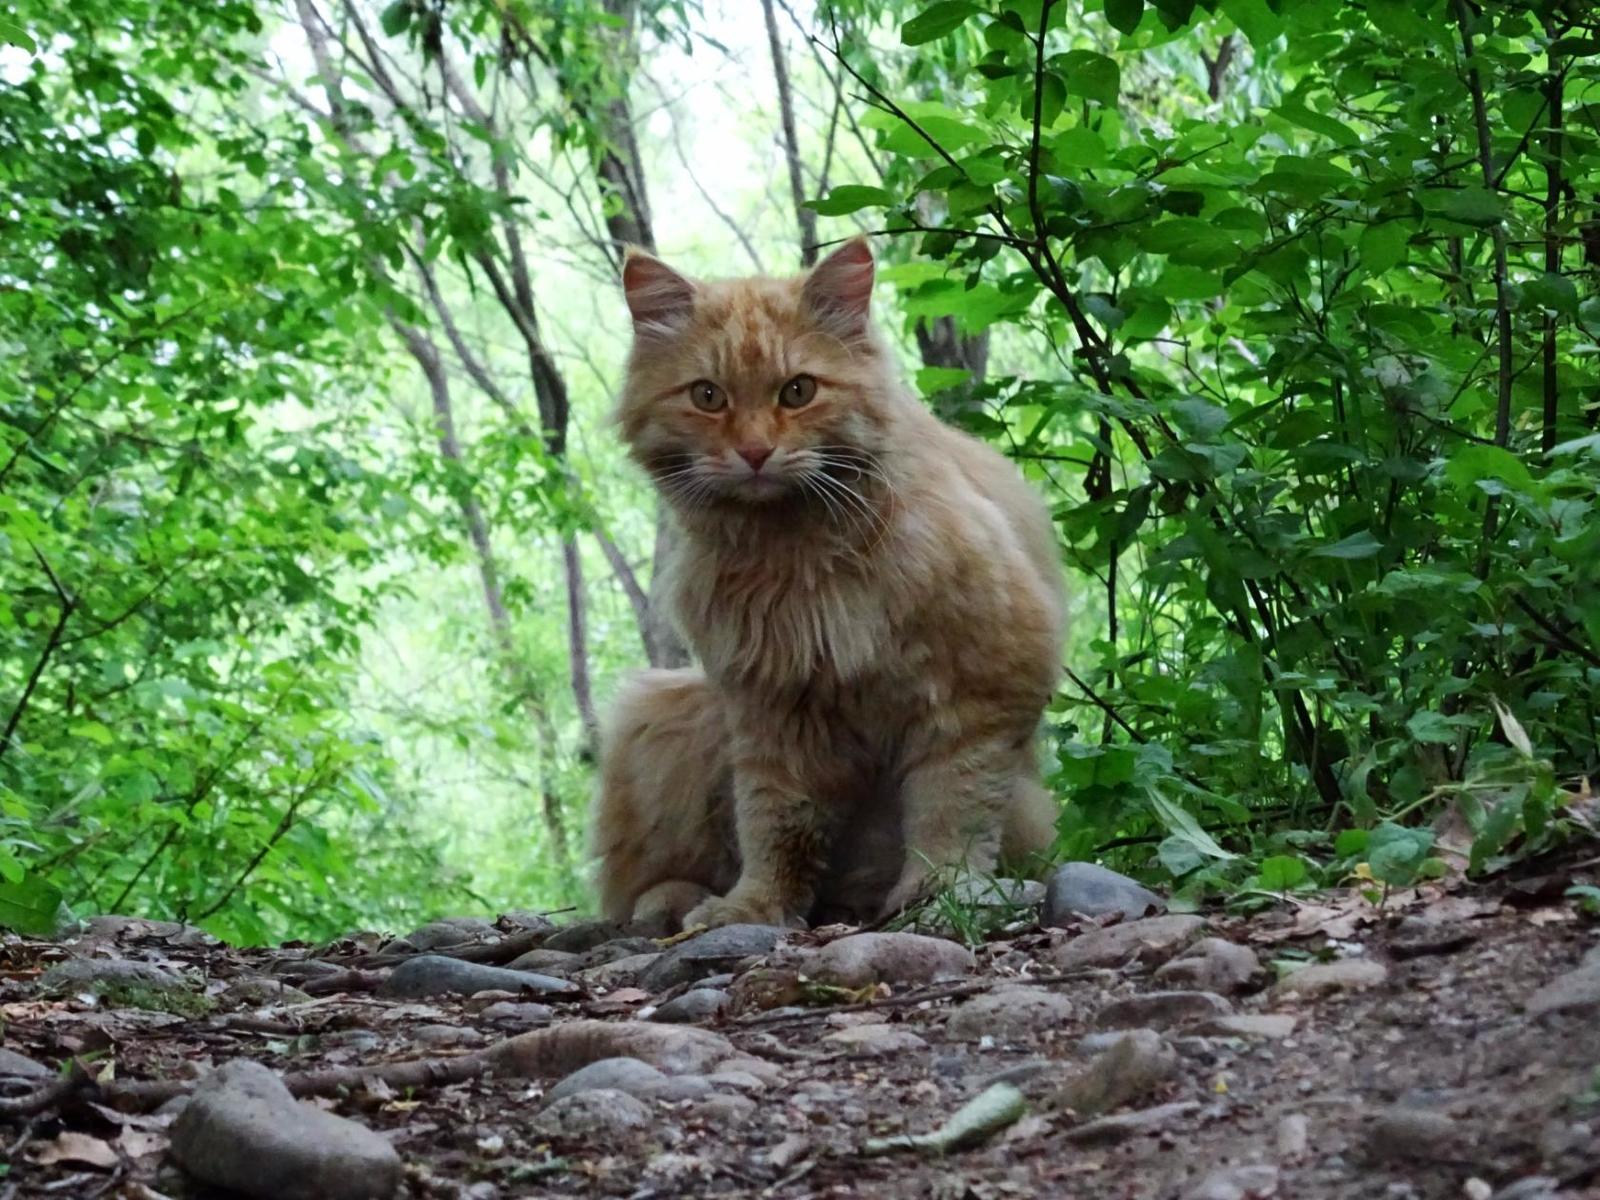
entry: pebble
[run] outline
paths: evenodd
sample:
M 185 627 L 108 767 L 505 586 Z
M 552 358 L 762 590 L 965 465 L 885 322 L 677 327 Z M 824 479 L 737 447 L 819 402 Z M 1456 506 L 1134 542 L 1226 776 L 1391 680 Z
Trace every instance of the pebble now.
M 1474 943 L 1477 935 L 1468 925 L 1459 921 L 1440 921 L 1412 914 L 1404 918 L 1391 933 L 1387 949 L 1395 958 L 1404 959 L 1452 953 Z
M 1537 1017 L 1559 1013 L 1580 1013 L 1600 1008 L 1600 960 L 1593 965 L 1585 965 L 1553 979 L 1534 992 L 1524 1003 L 1524 1009 L 1529 1015 Z
M 383 946 L 382 950 L 387 953 L 423 953 L 444 948 L 498 940 L 501 935 L 492 922 L 480 918 L 462 917 L 440 919 L 426 924 L 406 935 Z
M 1493 1189 L 1491 1185 L 1481 1178 L 1473 1177 L 1465 1181 L 1462 1193 L 1465 1200 L 1491 1200 L 1493 1193 Z
M 1045 899 L 1046 885 L 1035 880 L 976 877 L 963 878 L 944 893 L 959 904 L 969 907 L 1010 910 L 1030 909 L 1038 907 Z
M 385 1138 L 357 1123 L 295 1100 L 279 1077 L 266 1066 L 247 1060 L 234 1060 L 203 1078 L 171 1128 L 171 1154 L 190 1175 L 203 1183 L 267 1200 L 381 1200 L 393 1195 L 401 1182 L 402 1166 L 398 1154 Z
M 507 969 L 552 974 L 564 977 L 582 966 L 582 956 L 576 953 L 540 947 L 524 953 L 507 964 Z
M 767 1090 L 767 1083 L 753 1074 L 740 1070 L 730 1070 L 725 1067 L 705 1077 L 706 1081 L 711 1087 L 734 1091 L 759 1093 Z
M 580 954 L 609 941 L 628 935 L 628 930 L 618 923 L 604 920 L 595 920 L 575 923 L 558 930 L 545 940 L 543 948 Z
M 1269 1163 L 1215 1169 L 1186 1195 L 1186 1200 L 1267 1200 L 1278 1195 L 1279 1169 Z
M 305 1003 L 312 999 L 308 994 L 280 979 L 262 976 L 245 976 L 231 981 L 216 997 L 217 1002 L 225 1008 L 256 1007 Z
M 514 1026 L 524 1028 L 530 1026 L 547 1024 L 554 1019 L 555 1012 L 550 1006 L 531 1002 L 518 1002 L 501 1000 L 489 1005 L 479 1012 L 480 1019 L 501 1026 Z
M 1114 1042 L 1064 1083 L 1051 1097 L 1051 1106 L 1072 1110 L 1081 1117 L 1092 1117 L 1120 1106 L 1153 1090 L 1174 1076 L 1179 1066 L 1178 1057 L 1172 1047 L 1154 1030 L 1142 1029 L 1119 1034 Z
M 1203 1036 L 1255 1038 L 1274 1040 L 1286 1038 L 1293 1034 L 1299 1019 L 1291 1014 L 1235 1014 L 1221 1016 L 1207 1022 L 1196 1031 Z
M 110 942 L 151 938 L 172 946 L 195 947 L 218 945 L 218 940 L 195 926 L 176 922 L 114 915 L 102 915 L 89 919 L 84 925 L 81 935 L 85 940 Z
M 691 1117 L 713 1125 L 734 1125 L 743 1123 L 753 1116 L 757 1108 L 756 1102 L 747 1096 L 736 1094 L 712 1094 L 695 1103 L 690 1111 Z
M 589 1139 L 615 1137 L 646 1128 L 651 1124 L 650 1107 L 634 1096 L 616 1089 L 594 1089 L 563 1096 L 545 1107 L 531 1122 L 532 1129 L 540 1136 L 569 1139 Z
M 1200 1110 L 1201 1106 L 1198 1101 L 1183 1101 L 1159 1106 L 1130 1113 L 1101 1118 L 1067 1131 L 1063 1140 L 1083 1145 L 1111 1145 L 1134 1137 L 1159 1133 L 1179 1124 Z
M 1114 1001 L 1101 1009 L 1096 1018 L 1096 1024 L 1102 1028 L 1167 1028 L 1232 1014 L 1232 1006 L 1226 999 L 1212 992 L 1175 990 L 1145 993 Z
M 694 1024 L 712 1019 L 721 1013 L 729 1005 L 730 999 L 728 992 L 713 988 L 694 988 L 659 1006 L 649 1018 L 657 1022 Z
M 951 1013 L 945 1029 L 953 1036 L 971 1041 L 986 1036 L 1009 1040 L 1027 1037 L 1044 1030 L 1055 1029 L 1072 1018 L 1076 1006 L 1066 996 L 1043 987 L 1007 984 L 965 1001 Z
M 826 1035 L 820 1040 L 824 1046 L 846 1049 L 853 1054 L 875 1057 L 926 1050 L 928 1044 L 924 1039 L 907 1029 L 886 1024 L 872 1024 L 843 1029 Z
M 1328 963 L 1317 963 L 1300 969 L 1282 979 L 1274 986 L 1272 993 L 1275 998 L 1300 997 L 1313 998 L 1340 992 L 1360 990 L 1382 984 L 1388 977 L 1388 970 L 1383 964 L 1369 959 L 1350 958 Z
M 1177 954 L 1207 924 L 1201 917 L 1185 914 L 1172 914 L 1132 921 L 1084 933 L 1055 949 L 1053 957 L 1056 965 L 1065 970 L 1099 967 L 1119 967 L 1132 960 L 1150 964 L 1165 962 Z
M 1248 990 L 1261 972 L 1260 962 L 1253 950 L 1221 938 L 1209 937 L 1196 942 L 1177 957 L 1158 968 L 1154 977 L 1156 981 L 1170 987 L 1190 988 L 1235 995 Z
M 601 944 L 580 955 L 575 969 L 581 970 L 595 967 L 635 955 L 661 953 L 661 946 L 651 939 L 631 936 L 625 936 Z
M 575 974 L 574 979 L 590 989 L 609 990 L 634 986 L 640 978 L 661 956 L 660 951 L 629 955 L 582 970 Z
M 413 1041 L 418 1044 L 432 1048 L 481 1045 L 487 1040 L 484 1034 L 470 1026 L 439 1024 L 429 1024 L 417 1028 L 411 1035 Z
M 413 998 L 444 994 L 470 995 L 481 991 L 500 990 L 513 992 L 530 991 L 540 994 L 572 993 L 579 989 L 572 982 L 554 977 L 464 961 L 437 955 L 421 955 L 399 964 L 378 989 L 377 995 L 387 998 Z
M 744 959 L 769 954 L 790 931 L 786 927 L 752 924 L 733 924 L 711 930 L 668 948 L 639 979 L 638 985 L 648 991 L 659 992 L 678 985 L 696 983 L 710 976 L 726 972 Z
M 545 1095 L 545 1103 L 552 1103 L 570 1095 L 593 1090 L 617 1091 L 638 1097 L 652 1097 L 666 1089 L 669 1077 L 656 1067 L 637 1058 L 617 1057 L 598 1060 L 571 1072 L 550 1088 Z
M 48 1067 L 12 1050 L 0 1047 L 0 1077 L 15 1078 L 44 1078 L 55 1074 Z
M 1395 1106 L 1373 1112 L 1364 1143 L 1370 1156 L 1378 1161 L 1452 1161 L 1463 1157 L 1461 1130 L 1455 1121 L 1444 1113 L 1406 1106 Z
M 1309 1120 L 1304 1114 L 1292 1113 L 1284 1115 L 1279 1121 L 1275 1133 L 1276 1152 L 1279 1158 L 1286 1161 L 1301 1159 L 1307 1153 L 1309 1146 Z
M 183 979 L 157 965 L 131 959 L 75 958 L 65 960 L 50 967 L 39 979 L 40 992 L 53 995 L 107 988 L 120 989 L 145 989 L 153 991 L 174 991 L 184 989 L 188 986 Z
M 561 1077 L 589 1063 L 612 1057 L 636 1057 L 671 1075 L 701 1074 L 736 1054 L 733 1045 L 721 1035 L 690 1026 L 631 1021 L 613 1022 L 590 1019 L 570 1020 L 501 1041 L 484 1053 L 500 1071 L 524 1078 Z
M 811 977 L 825 983 L 848 988 L 861 988 L 877 983 L 903 984 L 926 983 L 963 976 L 974 970 L 975 960 L 971 951 L 950 940 L 903 932 L 872 932 L 854 934 L 839 939 L 808 956 L 803 970 Z
M 1131 879 L 1097 864 L 1086 862 L 1069 862 L 1057 867 L 1049 879 L 1040 923 L 1049 927 L 1060 927 L 1071 923 L 1079 916 L 1099 916 L 1117 913 L 1130 921 L 1165 910 L 1165 902 L 1157 895 Z

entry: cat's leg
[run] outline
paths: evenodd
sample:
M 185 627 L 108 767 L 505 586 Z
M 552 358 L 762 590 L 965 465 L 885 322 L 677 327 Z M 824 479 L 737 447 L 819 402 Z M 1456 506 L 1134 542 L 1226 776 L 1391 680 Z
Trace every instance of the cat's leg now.
M 1016 778 L 1010 801 L 1003 814 L 1000 855 L 1001 864 L 1016 877 L 1042 877 L 1048 854 L 1056 839 L 1060 809 L 1055 799 L 1032 772 Z
M 988 874 L 997 865 L 1011 809 L 1032 765 L 1014 737 L 964 739 L 938 747 L 906 773 L 902 787 L 905 857 L 900 877 L 885 899 L 883 913 L 897 912 L 924 896 L 934 886 L 951 882 L 951 873 Z M 1037 837 L 1037 828 L 1025 836 Z
M 680 917 L 708 894 L 726 891 L 735 877 L 725 721 L 712 688 L 700 670 L 645 671 L 626 684 L 609 711 L 601 734 L 598 795 L 594 807 L 591 846 L 599 862 L 597 878 L 601 912 L 612 920 L 661 916 Z
M 712 927 L 743 923 L 803 926 L 813 903 L 826 852 L 830 820 L 814 798 L 817 793 L 795 768 L 795 755 L 770 747 L 744 749 L 734 757 L 734 806 L 741 874 L 728 894 L 706 900 L 685 917 L 685 927 L 702 924 Z

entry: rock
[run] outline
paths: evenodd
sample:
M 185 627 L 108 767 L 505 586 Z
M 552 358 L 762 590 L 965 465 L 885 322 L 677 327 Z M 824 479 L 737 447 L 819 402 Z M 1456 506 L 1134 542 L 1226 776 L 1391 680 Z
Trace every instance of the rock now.
M 1051 1096 L 1051 1106 L 1072 1110 L 1081 1117 L 1092 1117 L 1139 1098 L 1163 1084 L 1176 1073 L 1179 1063 L 1175 1051 L 1159 1034 L 1151 1030 L 1135 1030 L 1120 1035 L 1113 1044 L 1070 1078 Z
M 694 988 L 659 1006 L 649 1018 L 657 1022 L 694 1024 L 714 1018 L 728 1006 L 730 999 L 728 993 L 715 988 Z
M 422 953 L 445 948 L 499 940 L 501 934 L 490 921 L 473 917 L 440 919 L 426 924 L 406 935 L 386 944 L 382 949 L 385 953 Z
M 499 1026 L 513 1026 L 523 1028 L 531 1026 L 548 1024 L 554 1017 L 554 1011 L 550 1006 L 531 1002 L 499 1001 L 484 1008 L 479 1014 L 481 1019 Z
M 507 964 L 507 969 L 549 974 L 565 977 L 582 967 L 582 955 L 573 952 L 549 949 L 541 947 L 527 952 Z
M 620 923 L 604 920 L 592 920 L 572 924 L 554 932 L 544 941 L 543 948 L 580 954 L 611 940 L 627 935 L 627 931 Z
M 756 1102 L 746 1096 L 735 1094 L 712 1094 L 695 1103 L 690 1112 L 691 1117 L 715 1126 L 725 1126 L 741 1124 L 754 1115 L 757 1107 Z
M 171 1127 L 171 1154 L 190 1175 L 203 1183 L 270 1200 L 382 1200 L 397 1191 L 402 1175 L 401 1159 L 387 1140 L 357 1123 L 295 1100 L 278 1076 L 265 1066 L 248 1060 L 232 1060 L 203 1079 Z
M 1126 1028 L 1143 1027 L 1160 1029 L 1232 1014 L 1232 1007 L 1226 999 L 1210 991 L 1174 991 L 1148 992 L 1115 1001 L 1100 1009 L 1095 1023 L 1102 1028 Z
M 636 1097 L 653 1097 L 665 1090 L 669 1077 L 659 1069 L 637 1058 L 619 1057 L 597 1060 L 567 1075 L 549 1089 L 544 1098 L 547 1104 L 578 1093 L 595 1090 L 617 1091 Z
M 1072 1018 L 1076 1007 L 1067 997 L 1044 987 L 1006 984 L 964 1002 L 951 1013 L 945 1028 L 953 1037 L 972 1040 L 987 1036 L 1008 1040 L 1026 1037 L 1041 1031 L 1058 1028 Z
M 176 922 L 112 915 L 102 915 L 89 919 L 84 925 L 81 935 L 85 940 L 109 942 L 144 939 L 157 940 L 172 946 L 193 947 L 218 945 L 218 940 L 195 926 Z
M 1186 1194 L 1186 1200 L 1267 1200 L 1278 1195 L 1279 1169 L 1271 1164 L 1256 1164 L 1245 1166 L 1222 1168 L 1211 1172 L 1193 1189 Z
M 1057 867 L 1049 878 L 1040 924 L 1056 927 L 1066 926 L 1079 916 L 1101 916 L 1119 912 L 1128 922 L 1165 910 L 1165 903 L 1160 897 L 1127 877 L 1097 864 L 1085 862 L 1069 862 Z
M 259 1007 L 305 1003 L 312 999 L 307 993 L 276 978 L 257 976 L 249 976 L 232 980 L 215 999 L 224 1008 Z
M 1350 958 L 1328 963 L 1317 963 L 1300 969 L 1280 980 L 1273 988 L 1273 997 L 1280 999 L 1294 997 L 1314 998 L 1338 992 L 1360 990 L 1381 984 L 1388 978 L 1388 970 L 1383 964 L 1368 959 Z
M 541 1136 L 566 1139 L 613 1138 L 647 1128 L 651 1123 L 650 1108 L 638 1098 L 621 1091 L 606 1088 L 579 1092 L 562 1097 L 542 1110 L 531 1123 L 532 1129 Z
M 1444 1113 L 1406 1106 L 1395 1106 L 1373 1112 L 1366 1134 L 1365 1145 L 1370 1158 L 1379 1161 L 1453 1161 L 1464 1158 L 1466 1149 L 1461 1129 L 1453 1119 Z
M 499 1071 L 525 1078 L 561 1077 L 583 1066 L 605 1058 L 628 1057 L 641 1059 L 670 1075 L 701 1074 L 736 1053 L 731 1043 L 720 1035 L 694 1027 L 629 1021 L 615 1022 L 582 1019 L 567 1021 L 509 1038 L 484 1052 Z
M 1203 1036 L 1256 1038 L 1274 1040 L 1289 1037 L 1295 1030 L 1298 1020 L 1295 1016 L 1287 1014 L 1235 1014 L 1222 1016 L 1207 1022 L 1196 1031 Z
M 1309 1120 L 1304 1114 L 1292 1113 L 1284 1116 L 1279 1120 L 1275 1133 L 1275 1146 L 1278 1157 L 1285 1161 L 1295 1161 L 1305 1156 L 1309 1147 Z
M 907 1029 L 886 1024 L 872 1024 L 843 1029 L 826 1035 L 821 1039 L 823 1046 L 846 1049 L 853 1054 L 875 1057 L 926 1050 L 927 1044 L 924 1039 Z
M 501 914 L 496 925 L 502 928 L 525 933 L 543 932 L 548 933 L 553 932 L 557 927 L 555 922 L 547 915 L 543 913 L 521 910 L 513 910 Z
M 641 976 L 637 984 L 647 991 L 658 992 L 678 985 L 693 983 L 728 970 L 746 958 L 768 954 L 790 930 L 780 926 L 735 924 L 717 928 L 672 946 Z
M 726 1091 L 735 1091 L 743 1093 L 760 1093 L 767 1090 L 768 1084 L 753 1074 L 740 1070 L 731 1070 L 725 1066 L 706 1077 L 706 1082 L 713 1088 Z
M 1045 899 L 1046 886 L 1037 880 L 1001 878 L 969 877 L 963 879 L 947 890 L 945 895 L 963 906 L 991 909 L 1018 910 L 1037 908 Z
M 974 970 L 975 960 L 971 950 L 945 939 L 901 932 L 874 932 L 849 935 L 830 943 L 806 958 L 804 970 L 811 977 L 824 983 L 847 988 L 861 988 L 877 983 L 903 984 L 924 983 L 960 977 Z
M 1403 959 L 1451 953 L 1472 944 L 1476 939 L 1476 934 L 1465 922 L 1436 920 L 1421 916 L 1406 916 L 1391 933 L 1387 948 L 1394 958 Z
M 1170 987 L 1196 989 L 1233 995 L 1248 990 L 1261 971 L 1259 960 L 1252 950 L 1221 938 L 1209 937 L 1196 942 L 1177 957 L 1158 968 L 1154 976 L 1156 981 Z
M 42 1064 L 14 1051 L 0 1047 L 0 1077 L 11 1078 L 43 1078 L 53 1076 L 54 1072 Z
M 775 1063 L 748 1055 L 738 1054 L 724 1061 L 717 1067 L 717 1074 L 736 1072 L 753 1077 L 763 1082 L 769 1088 L 785 1085 L 788 1081 L 788 1077 L 782 1068 Z
M 1054 963 L 1065 971 L 1096 967 L 1119 967 L 1131 961 L 1153 964 L 1164 962 L 1176 955 L 1205 925 L 1205 920 L 1195 915 L 1174 914 L 1142 919 L 1091 931 L 1070 940 L 1054 951 Z
M 419 1026 L 411 1033 L 412 1040 L 417 1044 L 431 1049 L 464 1046 L 475 1046 L 483 1044 L 487 1040 L 484 1034 L 469 1026 L 437 1024 Z
M 188 985 L 182 978 L 156 965 L 131 959 L 87 958 L 73 958 L 55 964 L 40 977 L 39 986 L 41 992 L 48 995 L 58 995 L 81 992 L 125 992 L 129 991 L 174 992 L 187 989 Z
M 377 995 L 387 998 L 415 998 L 443 994 L 469 995 L 483 991 L 498 990 L 544 994 L 572 993 L 579 989 L 572 982 L 549 976 L 463 961 L 438 955 L 421 955 L 401 963 L 378 989 Z
M 576 972 L 574 979 L 590 990 L 613 990 L 618 988 L 634 986 L 642 975 L 661 957 L 660 951 L 630 955 Z
M 661 947 L 649 938 L 626 936 L 611 940 L 594 947 L 579 957 L 577 970 L 585 970 L 637 955 L 661 953 Z
M 1524 1009 L 1531 1016 L 1539 1017 L 1557 1013 L 1580 1013 L 1600 1008 L 1600 960 L 1594 965 L 1584 965 L 1575 970 L 1559 976 L 1540 987 L 1524 1003 Z
M 1101 1118 L 1067 1131 L 1063 1140 L 1082 1145 L 1112 1145 L 1133 1137 L 1158 1133 L 1177 1125 L 1201 1109 L 1200 1102 L 1186 1101 L 1163 1105 L 1130 1113 Z

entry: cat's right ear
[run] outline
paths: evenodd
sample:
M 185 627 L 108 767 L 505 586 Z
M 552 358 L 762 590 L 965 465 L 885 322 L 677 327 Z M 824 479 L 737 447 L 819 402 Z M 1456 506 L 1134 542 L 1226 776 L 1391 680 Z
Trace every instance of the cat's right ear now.
M 637 334 L 670 332 L 692 316 L 695 291 L 693 283 L 663 262 L 637 247 L 628 246 L 625 253 L 622 277 L 626 299 Z

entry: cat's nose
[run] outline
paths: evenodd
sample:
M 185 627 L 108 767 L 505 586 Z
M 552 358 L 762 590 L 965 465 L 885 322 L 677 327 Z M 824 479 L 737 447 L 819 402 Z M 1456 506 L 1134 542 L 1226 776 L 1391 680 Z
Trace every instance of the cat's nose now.
M 758 472 L 773 453 L 773 447 L 747 446 L 738 448 L 737 453 L 750 467 L 753 473 Z

